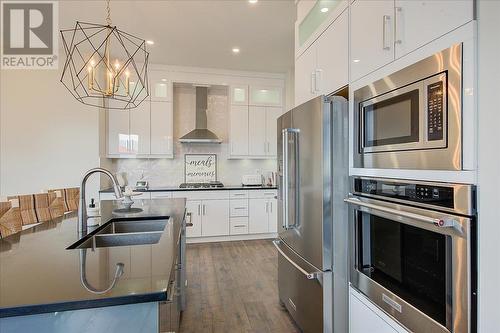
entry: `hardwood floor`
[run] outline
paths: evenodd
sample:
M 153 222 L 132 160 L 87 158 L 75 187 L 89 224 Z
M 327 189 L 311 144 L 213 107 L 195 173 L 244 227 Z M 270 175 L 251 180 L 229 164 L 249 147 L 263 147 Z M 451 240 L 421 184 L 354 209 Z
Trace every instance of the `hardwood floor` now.
M 225 242 L 217 243 L 191 244 L 187 246 L 187 274 L 188 278 L 187 297 L 187 308 L 182 316 L 180 333 L 194 332 L 198 333 L 245 332 L 282 332 L 287 333 L 300 332 L 284 308 L 279 304 L 277 278 L 277 253 L 270 239 L 251 241 Z

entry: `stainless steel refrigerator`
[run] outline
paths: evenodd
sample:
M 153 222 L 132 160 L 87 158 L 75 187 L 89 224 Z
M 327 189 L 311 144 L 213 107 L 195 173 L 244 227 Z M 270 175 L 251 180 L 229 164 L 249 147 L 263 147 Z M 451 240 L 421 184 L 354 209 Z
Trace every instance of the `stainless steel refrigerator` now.
M 347 208 L 342 200 L 348 193 L 348 121 L 347 100 L 339 96 L 326 97 L 320 96 L 295 108 L 278 118 L 278 218 L 279 238 L 273 242 L 278 250 L 278 279 L 280 300 L 304 333 L 333 332 L 347 332 L 348 298 L 348 249 Z

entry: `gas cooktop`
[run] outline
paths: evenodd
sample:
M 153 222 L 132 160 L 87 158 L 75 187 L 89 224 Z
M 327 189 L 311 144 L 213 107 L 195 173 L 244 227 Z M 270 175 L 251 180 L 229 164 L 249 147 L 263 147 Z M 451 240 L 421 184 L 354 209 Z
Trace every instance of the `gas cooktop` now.
M 220 182 L 218 181 L 213 181 L 215 182 L 201 183 L 183 183 L 178 187 L 183 188 L 220 188 L 225 186 Z

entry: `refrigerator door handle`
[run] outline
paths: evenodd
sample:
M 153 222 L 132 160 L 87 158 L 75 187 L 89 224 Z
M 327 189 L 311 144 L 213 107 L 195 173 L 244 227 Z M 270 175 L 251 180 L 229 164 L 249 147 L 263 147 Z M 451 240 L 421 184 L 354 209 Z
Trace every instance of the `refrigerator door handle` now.
M 293 128 L 287 128 L 282 130 L 282 138 L 283 146 L 282 146 L 283 162 L 283 226 L 285 230 L 297 227 L 298 225 L 298 211 L 297 200 L 299 188 L 298 180 L 299 170 L 299 134 L 300 130 Z M 294 134 L 293 143 L 294 148 L 293 155 L 295 165 L 293 169 L 294 170 L 293 174 L 290 173 L 289 156 L 289 138 L 290 134 Z M 293 195 L 294 223 L 290 224 L 289 214 L 290 210 L 290 190 L 289 186 L 292 179 L 293 179 L 294 188 Z
M 303 274 L 307 277 L 306 278 L 310 280 L 317 279 L 321 282 L 323 273 L 322 271 L 308 272 L 301 267 L 296 263 L 288 256 L 284 253 L 284 252 L 280 247 L 281 241 L 276 239 L 277 240 L 273 240 L 273 244 L 281 255 L 291 264 L 298 270 Z

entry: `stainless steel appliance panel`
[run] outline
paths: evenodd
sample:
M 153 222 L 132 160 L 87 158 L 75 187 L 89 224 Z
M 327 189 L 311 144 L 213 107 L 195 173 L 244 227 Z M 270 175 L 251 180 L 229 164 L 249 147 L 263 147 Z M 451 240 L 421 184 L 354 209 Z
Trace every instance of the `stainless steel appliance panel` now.
M 285 244 L 281 242 L 275 245 L 281 250 L 278 256 L 278 273 L 279 295 L 280 300 L 294 319 L 297 324 L 304 333 L 313 333 L 324 332 L 323 327 L 323 289 L 319 279 L 315 278 L 309 279 L 304 272 L 313 272 L 315 268 L 312 267 Z
M 359 89 L 354 92 L 354 167 L 361 168 L 385 168 L 435 170 L 462 170 L 462 44 L 456 44 L 451 47 L 422 60 L 385 78 Z M 392 122 L 390 127 L 383 127 L 387 132 L 382 136 L 382 140 L 391 135 L 391 131 L 402 132 L 412 129 L 408 135 L 408 140 L 404 140 L 371 146 L 366 145 L 366 134 L 363 127 L 366 121 L 363 114 L 363 107 L 379 102 L 407 94 L 412 91 L 418 91 L 418 97 L 414 100 L 412 108 L 418 105 L 418 119 L 413 119 L 411 124 L 408 123 L 409 119 L 404 119 L 404 109 L 410 106 L 392 105 L 392 107 L 401 109 L 397 117 L 393 117 L 388 121 L 380 121 L 380 126 Z M 429 110 L 433 108 L 433 101 L 429 101 L 427 97 L 432 95 L 428 90 L 436 84 L 441 85 L 443 93 L 442 100 L 443 107 L 442 116 L 438 117 L 438 124 L 444 127 L 442 137 L 432 137 L 432 126 L 434 119 Z M 416 141 L 415 135 L 419 136 Z
M 292 126 L 283 128 L 280 135 L 284 143 L 278 159 L 282 164 L 282 185 L 280 189 L 282 201 L 282 226 L 279 236 L 284 242 L 314 266 L 322 270 L 331 269 L 331 169 L 331 105 L 324 96 L 320 96 L 296 108 L 291 111 Z M 282 117 L 282 126 L 291 115 L 287 114 Z
M 353 286 L 411 331 L 436 333 L 471 332 L 475 308 L 476 289 L 474 276 L 475 272 L 475 227 L 473 215 L 475 211 L 473 196 L 475 191 L 473 186 L 421 182 L 417 187 L 415 182 L 356 177 L 354 194 L 345 200 L 350 204 L 349 221 L 349 231 L 351 267 L 350 281 Z M 421 208 L 415 207 L 417 201 L 425 202 Z M 378 232 L 372 228 L 380 228 Z

